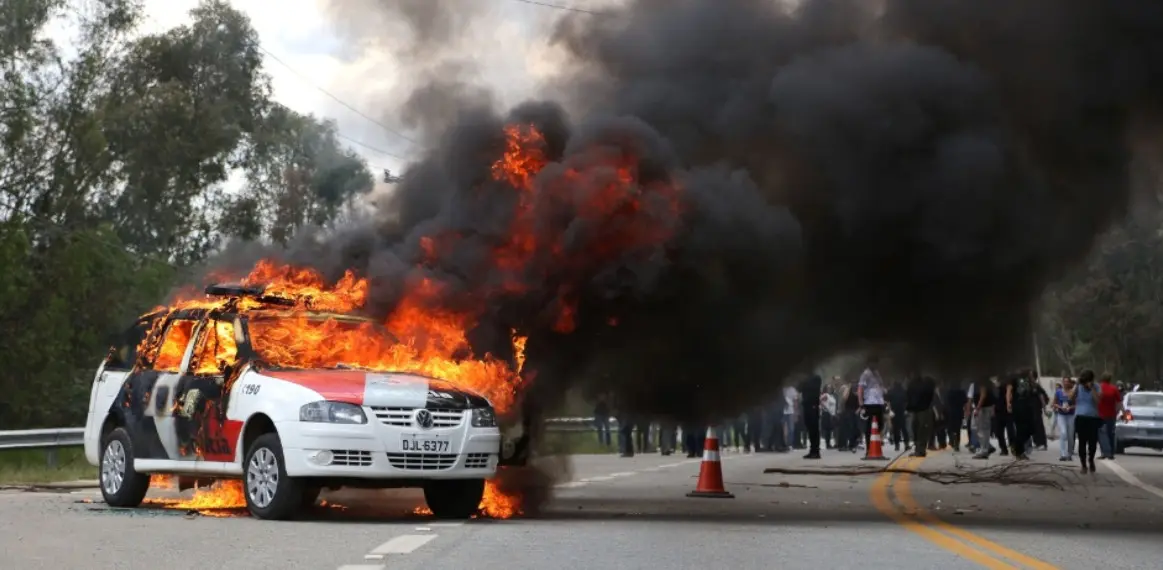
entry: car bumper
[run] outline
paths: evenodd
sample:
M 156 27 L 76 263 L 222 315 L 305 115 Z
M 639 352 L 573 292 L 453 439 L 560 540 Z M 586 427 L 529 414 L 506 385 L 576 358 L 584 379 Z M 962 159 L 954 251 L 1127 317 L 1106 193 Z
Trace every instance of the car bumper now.
M 327 477 L 385 479 L 446 479 L 491 478 L 496 472 L 501 438 L 498 428 L 474 428 L 468 425 L 450 429 L 429 430 L 422 433 L 413 428 L 401 428 L 373 423 L 358 425 L 322 424 L 299 422 L 281 422 L 276 425 L 282 445 L 287 474 L 296 477 Z M 436 439 L 447 442 L 447 446 L 431 453 L 403 450 L 402 440 L 415 438 Z
M 1135 422 L 1128 423 L 1120 423 L 1115 425 L 1115 433 L 1116 439 L 1123 443 L 1130 444 L 1136 444 L 1151 447 L 1163 447 L 1163 423 L 1157 422 L 1147 425 Z

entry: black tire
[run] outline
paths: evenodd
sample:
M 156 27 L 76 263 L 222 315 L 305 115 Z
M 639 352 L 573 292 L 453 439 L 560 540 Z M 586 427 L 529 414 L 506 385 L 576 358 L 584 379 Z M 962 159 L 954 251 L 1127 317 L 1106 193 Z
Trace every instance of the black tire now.
M 1124 442 L 1120 442 L 1116 438 L 1114 448 L 1114 454 L 1119 455 L 1124 454 L 1127 446 Z
M 485 479 L 472 479 L 470 480 L 439 480 L 426 482 L 423 488 L 426 502 L 428 507 L 436 518 L 447 519 L 466 519 L 477 513 L 479 506 L 484 494 Z
M 150 475 L 138 473 L 135 468 L 133 445 L 127 431 L 121 426 L 111 431 L 102 439 L 99 463 L 99 482 L 105 503 L 113 507 L 132 508 L 139 506 L 142 502 L 149 489 Z M 120 474 L 121 480 L 117 483 L 115 474 Z M 111 463 L 106 465 L 107 460 Z
M 276 433 L 268 433 L 258 437 L 246 451 L 243 467 L 243 485 L 248 509 L 254 517 L 265 520 L 287 520 L 295 517 L 302 508 L 305 486 L 301 480 L 289 477 L 286 472 L 283 452 L 280 440 Z

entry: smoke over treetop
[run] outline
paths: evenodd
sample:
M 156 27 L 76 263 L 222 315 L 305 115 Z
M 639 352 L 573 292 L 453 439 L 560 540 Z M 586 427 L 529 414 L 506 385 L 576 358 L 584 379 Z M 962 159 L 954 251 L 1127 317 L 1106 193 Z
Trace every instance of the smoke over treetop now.
M 1129 196 L 1131 129 L 1157 134 L 1147 118 L 1163 99 L 1163 6 L 1149 1 L 886 0 L 880 13 L 857 1 L 804 0 L 793 11 L 768 0 L 640 0 L 602 17 L 566 15 L 553 38 L 574 60 L 557 91 L 572 93 L 565 106 L 586 111 L 571 118 L 555 103 L 528 103 L 500 116 L 479 105 L 462 106 L 429 155 L 409 168 L 392 199 L 366 228 L 339 232 L 290 255 L 326 269 L 333 277 L 350 267 L 372 278 L 373 310 L 387 315 L 411 282 L 424 277 L 442 284 L 433 306 L 472 313 L 474 349 L 504 356 L 510 328 L 529 335 L 526 368 L 538 371 L 530 397 L 544 404 L 582 380 L 616 390 L 630 407 L 688 417 L 735 411 L 772 392 L 789 373 L 831 353 L 865 343 L 902 343 L 957 371 L 1003 363 L 1026 337 L 1029 306 L 1048 283 L 1086 253 L 1097 234 L 1124 212 Z M 516 140 L 523 157 L 537 163 L 527 180 L 495 175 Z

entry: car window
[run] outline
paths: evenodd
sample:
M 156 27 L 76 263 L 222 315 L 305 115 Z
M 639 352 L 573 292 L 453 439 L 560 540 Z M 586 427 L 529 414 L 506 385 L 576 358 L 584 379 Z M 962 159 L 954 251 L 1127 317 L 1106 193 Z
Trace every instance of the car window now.
M 1127 406 L 1134 407 L 1163 407 L 1163 394 L 1129 394 L 1127 397 Z
M 234 363 L 237 357 L 238 349 L 234 324 L 229 321 L 215 319 L 208 322 L 199 335 L 199 340 L 190 364 L 191 373 L 195 375 L 217 375 L 222 374 L 226 366 Z
M 182 359 L 191 339 L 194 326 L 197 321 L 184 319 L 175 320 L 169 324 L 161 342 L 154 364 L 153 369 L 162 372 L 178 372 Z
M 126 371 L 131 370 L 136 360 L 138 348 L 153 325 L 155 319 L 144 319 L 138 321 L 128 329 L 122 332 L 117 342 L 111 349 L 105 360 L 105 371 Z

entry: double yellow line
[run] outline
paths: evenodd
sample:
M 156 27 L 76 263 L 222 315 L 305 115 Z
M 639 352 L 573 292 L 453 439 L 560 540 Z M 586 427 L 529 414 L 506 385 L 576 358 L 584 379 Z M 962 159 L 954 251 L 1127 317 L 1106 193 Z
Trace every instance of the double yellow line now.
M 870 490 L 871 501 L 880 512 L 898 524 L 936 545 L 990 569 L 1001 570 L 1017 570 L 1024 567 L 1040 570 L 1059 570 L 1056 566 L 1016 551 L 945 522 L 917 504 L 910 491 L 910 473 L 894 473 L 886 471 L 877 477 Z M 917 469 L 926 458 L 908 458 L 902 461 L 894 461 L 892 465 L 898 465 L 903 469 Z M 894 493 L 900 509 L 893 501 L 889 493 Z

